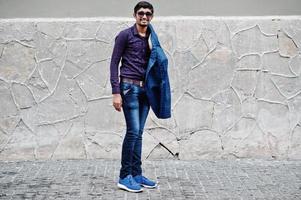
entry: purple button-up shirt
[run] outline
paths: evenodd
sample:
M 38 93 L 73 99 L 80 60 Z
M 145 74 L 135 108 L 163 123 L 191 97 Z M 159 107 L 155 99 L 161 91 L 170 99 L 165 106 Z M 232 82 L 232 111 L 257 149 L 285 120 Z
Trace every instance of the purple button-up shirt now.
M 147 31 L 147 36 L 145 37 L 140 36 L 137 29 L 136 24 L 133 25 L 133 26 L 122 31 L 117 35 L 115 39 L 115 43 L 111 59 L 110 70 L 110 78 L 112 89 L 112 94 L 116 94 L 120 93 L 119 79 L 118 74 L 118 67 L 121 58 L 120 74 L 120 78 L 124 77 L 133 79 L 138 80 L 144 80 L 145 76 L 145 73 L 150 55 L 150 51 L 148 43 L 149 31 Z

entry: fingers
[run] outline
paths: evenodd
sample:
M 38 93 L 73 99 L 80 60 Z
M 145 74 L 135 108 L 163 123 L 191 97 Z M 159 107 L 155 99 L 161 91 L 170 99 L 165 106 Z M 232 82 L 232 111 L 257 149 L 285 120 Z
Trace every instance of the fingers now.
M 115 109 L 116 110 L 120 112 L 121 111 L 122 103 L 122 99 L 120 95 L 121 94 L 114 94 L 113 97 L 113 105 Z
M 121 111 L 121 107 L 122 107 L 121 103 L 114 103 L 113 105 L 115 109 L 116 110 L 120 112 Z

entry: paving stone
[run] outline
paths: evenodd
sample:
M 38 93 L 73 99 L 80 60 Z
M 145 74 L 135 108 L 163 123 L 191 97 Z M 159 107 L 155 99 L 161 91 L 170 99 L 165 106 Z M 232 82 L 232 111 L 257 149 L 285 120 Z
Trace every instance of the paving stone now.
M 301 199 L 301 160 L 251 160 L 247 159 L 239 160 L 217 160 L 213 161 L 209 160 L 188 161 L 168 160 L 148 160 L 143 162 L 143 170 L 145 175 L 159 182 L 158 188 L 154 189 L 150 189 L 144 188 L 144 191 L 140 193 L 131 193 L 118 189 L 116 185 L 119 177 L 120 161 L 116 160 L 98 159 L 93 160 L 48 160 L 42 161 L 0 162 L 0 199 L 7 200 L 11 199 L 15 200 L 22 199 L 46 200 L 59 199 L 79 199 L 88 200 L 92 199 L 113 200 L 153 200 L 172 200 L 195 199 L 200 200 L 204 199 L 211 200 L 250 200 L 282 200 Z

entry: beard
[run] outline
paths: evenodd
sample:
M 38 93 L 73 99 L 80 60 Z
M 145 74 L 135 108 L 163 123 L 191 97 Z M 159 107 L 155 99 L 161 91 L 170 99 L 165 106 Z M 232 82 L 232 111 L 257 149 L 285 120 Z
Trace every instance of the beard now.
M 147 27 L 149 25 L 147 24 L 137 24 L 142 27 Z
M 149 21 L 145 21 L 144 19 L 144 21 L 140 20 L 138 24 L 139 26 L 143 27 L 147 27 L 149 23 Z M 144 23 L 145 22 L 147 23 Z

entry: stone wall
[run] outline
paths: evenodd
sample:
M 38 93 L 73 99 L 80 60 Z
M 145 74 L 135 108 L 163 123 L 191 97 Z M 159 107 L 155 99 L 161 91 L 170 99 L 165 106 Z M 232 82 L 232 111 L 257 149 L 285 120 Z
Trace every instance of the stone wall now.
M 174 158 L 183 160 L 200 159 L 238 158 L 287 159 L 301 159 L 301 17 L 185 17 L 155 18 L 153 23 L 169 60 L 169 73 L 172 90 L 172 118 L 167 120 L 159 120 L 150 112 L 144 135 L 143 159 Z M 112 106 L 111 91 L 109 79 L 109 63 L 115 36 L 121 30 L 132 25 L 134 21 L 128 18 L 75 18 L 71 19 L 0 19 L 0 160 L 55 159 L 65 159 L 78 158 L 82 159 L 105 158 L 120 159 L 121 145 L 125 130 L 124 114 L 114 111 Z

